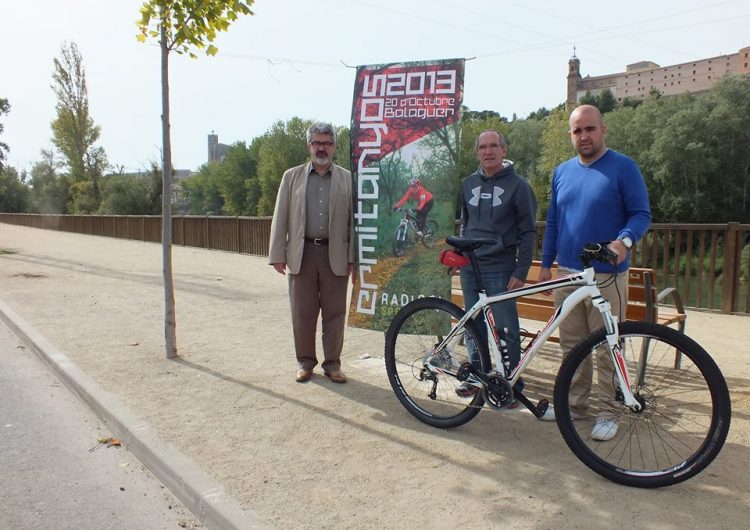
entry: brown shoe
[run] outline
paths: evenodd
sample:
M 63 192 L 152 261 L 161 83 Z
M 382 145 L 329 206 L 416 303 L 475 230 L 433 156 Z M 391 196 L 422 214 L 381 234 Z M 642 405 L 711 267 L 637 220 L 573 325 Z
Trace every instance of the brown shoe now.
M 313 372 L 312 370 L 300 369 L 296 371 L 296 382 L 300 382 L 299 383 L 308 381 L 312 378 Z
M 339 383 L 346 383 L 347 379 L 344 373 L 340 370 L 336 369 L 326 373 L 325 375 L 330 378 L 332 382 Z

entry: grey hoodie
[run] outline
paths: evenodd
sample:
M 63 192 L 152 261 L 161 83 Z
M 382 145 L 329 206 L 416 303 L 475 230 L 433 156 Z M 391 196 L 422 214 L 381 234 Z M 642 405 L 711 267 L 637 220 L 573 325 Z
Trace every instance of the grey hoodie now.
M 526 180 L 516 174 L 511 161 L 505 159 L 502 169 L 493 176 L 483 176 L 481 167 L 473 174 L 463 179 L 458 203 L 462 206 L 461 221 L 461 234 L 465 237 L 477 238 L 481 237 L 497 239 L 497 244 L 493 246 L 484 246 L 476 251 L 480 268 L 484 272 L 505 272 L 512 271 L 513 276 L 525 281 L 531 264 L 536 237 L 535 225 L 536 217 L 536 199 L 530 186 Z

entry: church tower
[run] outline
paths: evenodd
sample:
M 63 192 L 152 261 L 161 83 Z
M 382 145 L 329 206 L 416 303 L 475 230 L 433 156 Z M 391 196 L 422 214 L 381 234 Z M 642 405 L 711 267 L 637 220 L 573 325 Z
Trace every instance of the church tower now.
M 569 61 L 569 71 L 567 77 L 567 88 L 566 109 L 569 111 L 573 109 L 577 103 L 577 94 L 582 82 L 582 78 L 580 72 L 580 61 L 575 54 L 575 46 L 573 50 L 573 55 Z
M 208 136 L 208 162 L 214 161 L 218 160 L 217 151 L 218 146 L 219 142 L 218 141 L 218 136 L 213 130 Z

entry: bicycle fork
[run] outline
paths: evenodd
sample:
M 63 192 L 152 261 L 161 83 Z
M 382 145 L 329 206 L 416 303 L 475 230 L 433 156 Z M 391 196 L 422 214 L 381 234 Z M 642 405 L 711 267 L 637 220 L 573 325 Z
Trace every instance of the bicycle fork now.
M 592 304 L 597 307 L 601 314 L 605 325 L 606 335 L 610 357 L 618 380 L 619 388 L 624 404 L 632 410 L 637 412 L 644 408 L 642 404 L 634 395 L 631 390 L 631 385 L 626 363 L 625 354 L 620 341 L 618 324 L 617 319 L 611 312 L 611 305 L 607 300 L 600 296 L 592 297 Z

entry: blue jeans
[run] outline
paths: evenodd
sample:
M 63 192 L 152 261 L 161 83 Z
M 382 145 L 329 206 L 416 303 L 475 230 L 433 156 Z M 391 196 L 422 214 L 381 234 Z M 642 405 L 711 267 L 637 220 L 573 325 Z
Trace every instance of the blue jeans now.
M 514 369 L 520 360 L 520 330 L 515 299 L 491 305 L 495 324 L 501 337 L 507 344 L 510 362 L 510 370 Z M 478 301 L 477 282 L 470 267 L 465 267 L 460 269 L 460 276 L 465 308 L 469 309 Z M 507 285 L 512 272 L 482 272 L 482 280 L 488 296 L 499 294 L 507 291 Z M 475 321 L 483 341 L 488 342 L 487 330 L 484 315 L 480 312 Z M 469 354 L 472 362 L 477 360 L 473 344 L 469 344 Z M 507 333 L 503 331 L 507 328 Z

